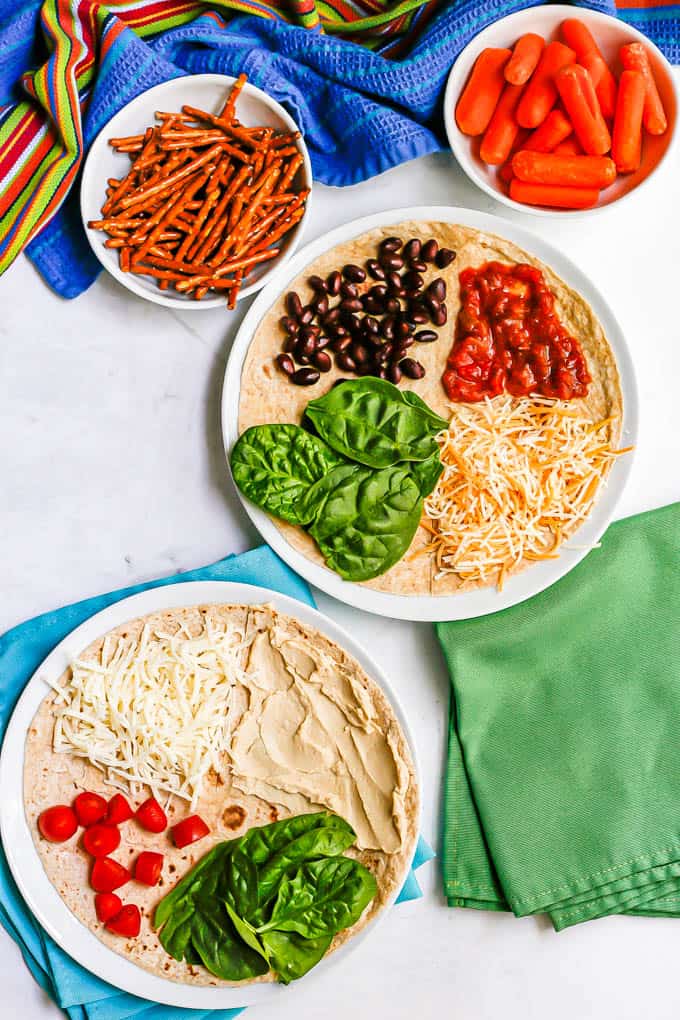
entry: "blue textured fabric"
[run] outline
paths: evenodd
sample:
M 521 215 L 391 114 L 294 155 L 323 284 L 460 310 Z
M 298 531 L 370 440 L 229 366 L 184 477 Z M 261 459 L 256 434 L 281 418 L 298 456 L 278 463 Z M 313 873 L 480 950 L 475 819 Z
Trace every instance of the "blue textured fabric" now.
M 267 547 L 263 546 L 238 556 L 230 556 L 207 567 L 92 598 L 42 615 L 19 625 L 0 637 L 0 740 L 4 734 L 14 706 L 25 685 L 53 647 L 82 622 L 106 607 L 140 591 L 181 581 L 216 580 L 248 583 L 286 594 L 308 605 L 315 605 L 308 586 Z M 39 984 L 72 1020 L 121 1020 L 133 1017 L 145 1020 L 192 1020 L 229 1020 L 243 1011 L 238 1009 L 209 1012 L 160 1006 L 120 991 L 73 961 L 43 930 L 27 908 L 11 876 L 4 853 L 0 847 L 0 923 L 19 947 L 27 966 Z M 412 870 L 397 902 L 419 898 L 422 894 Z M 412 867 L 417 868 L 434 856 L 428 844 L 420 839 Z
M 405 59 L 393 61 L 358 44 L 280 22 L 251 16 L 234 18 L 223 28 L 206 16 L 143 42 L 130 30 L 125 31 L 100 68 L 85 115 L 84 135 L 87 146 L 116 112 L 138 94 L 163 81 L 184 74 L 209 73 L 248 74 L 250 80 L 282 103 L 300 124 L 310 153 L 315 180 L 338 186 L 353 184 L 410 160 L 445 147 L 440 105 L 448 71 L 459 52 L 483 27 L 512 12 L 536 5 L 529 0 L 454 0 L 434 20 Z M 87 243 L 80 221 L 77 186 L 62 208 L 26 251 L 47 282 L 63 297 L 74 298 L 91 284 L 101 269 Z M 647 32 L 672 61 L 680 61 L 680 7 L 650 11 L 626 10 L 619 14 Z M 31 48 L 17 34 L 16 21 L 8 18 L 13 42 L 4 54 L 0 48 L 0 100 Z M 578 5 L 617 15 L 613 0 L 585 0 Z M 29 28 L 37 0 L 29 0 L 21 7 L 23 31 Z

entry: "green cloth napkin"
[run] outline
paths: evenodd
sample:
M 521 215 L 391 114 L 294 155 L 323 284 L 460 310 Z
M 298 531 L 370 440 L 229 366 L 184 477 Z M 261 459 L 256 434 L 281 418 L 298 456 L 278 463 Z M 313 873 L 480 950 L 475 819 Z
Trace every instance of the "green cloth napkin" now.
M 619 913 L 680 916 L 680 503 L 612 524 L 601 543 L 565 578 L 538 596 L 508 610 L 484 618 L 436 626 L 452 681 L 449 752 L 445 788 L 443 851 L 444 884 L 449 905 L 512 911 L 518 916 L 547 912 L 557 930 L 589 919 Z

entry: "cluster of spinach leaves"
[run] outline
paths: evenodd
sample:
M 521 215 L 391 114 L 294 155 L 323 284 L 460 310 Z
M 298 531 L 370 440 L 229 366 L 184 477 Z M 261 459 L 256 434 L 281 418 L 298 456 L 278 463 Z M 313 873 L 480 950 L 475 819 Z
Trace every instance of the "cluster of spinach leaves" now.
M 424 498 L 434 489 L 442 470 L 436 434 L 448 426 L 446 420 L 435 414 L 417 394 L 376 378 L 367 377 L 343 382 L 307 405 L 302 427 L 290 424 L 251 426 L 235 444 L 230 460 L 235 483 L 250 500 L 269 513 L 292 524 L 305 527 L 317 543 L 329 567 L 349 581 L 367 580 L 385 572 L 406 553 L 420 522 Z
M 262 976 L 270 970 L 285 984 L 304 975 L 324 956 L 335 934 L 355 923 L 378 890 L 373 874 L 357 861 L 341 855 L 355 842 L 356 834 L 348 823 L 327 811 L 294 817 L 250 830 L 242 837 L 216 845 L 158 904 L 153 920 L 163 947 L 175 959 L 202 965 L 219 978 L 236 981 Z

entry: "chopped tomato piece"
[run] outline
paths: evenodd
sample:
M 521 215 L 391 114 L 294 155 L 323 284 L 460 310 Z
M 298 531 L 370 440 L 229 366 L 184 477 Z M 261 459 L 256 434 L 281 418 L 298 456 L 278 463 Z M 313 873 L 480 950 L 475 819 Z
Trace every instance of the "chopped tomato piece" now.
M 86 791 L 80 794 L 75 798 L 73 806 L 79 823 L 84 827 L 88 827 L 103 820 L 107 812 L 107 804 L 106 799 L 97 794 Z
M 150 851 L 145 851 L 140 853 L 135 862 L 134 873 L 134 877 L 137 881 L 150 886 L 155 886 L 160 878 L 164 858 L 163 854 Z
M 106 821 L 110 824 L 117 825 L 129 820 L 133 815 L 133 811 L 126 798 L 119 794 L 115 794 L 109 801 L 106 817 Z
M 96 858 L 91 872 L 90 883 L 95 892 L 112 892 L 132 879 L 129 870 L 110 857 L 103 858 Z
M 113 933 L 129 938 L 138 936 L 141 928 L 141 918 L 139 907 L 133 904 L 129 904 L 122 907 L 120 911 L 106 923 L 106 928 Z
M 162 807 L 154 797 L 150 797 L 135 811 L 135 816 L 140 825 L 148 831 L 155 833 L 163 832 L 167 826 L 167 817 Z
M 176 847 L 182 848 L 204 837 L 209 834 L 210 830 L 206 823 L 197 815 L 191 815 L 172 827 L 171 831 Z
M 119 896 L 113 892 L 101 892 L 96 894 L 95 899 L 95 908 L 97 917 L 100 922 L 104 923 L 119 913 L 123 905 Z
M 73 836 L 77 829 L 78 823 L 75 812 L 69 807 L 65 805 L 57 805 L 42 812 L 38 819 L 38 827 L 43 837 L 52 842 L 64 842 Z
M 106 824 L 96 824 L 87 829 L 83 836 L 83 844 L 86 851 L 95 857 L 107 857 L 120 845 L 121 837 L 119 830 L 114 826 Z

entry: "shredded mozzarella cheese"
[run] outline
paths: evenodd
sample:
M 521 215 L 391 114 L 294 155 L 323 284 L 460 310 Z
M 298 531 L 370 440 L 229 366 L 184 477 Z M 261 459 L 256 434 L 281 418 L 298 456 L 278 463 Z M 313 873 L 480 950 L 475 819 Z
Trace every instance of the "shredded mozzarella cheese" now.
M 108 784 L 134 793 L 145 783 L 157 794 L 174 794 L 196 805 L 204 777 L 212 765 L 215 769 L 226 746 L 231 690 L 245 674 L 241 664 L 246 643 L 243 634 L 231 626 L 218 631 L 205 622 L 209 632 L 197 638 L 182 630 L 173 635 L 145 626 L 138 638 L 107 636 L 95 661 L 74 660 L 67 683 L 55 687 L 59 695 L 55 709 L 54 750 L 83 757 L 105 772 Z
M 449 428 L 438 435 L 444 471 L 435 490 L 425 502 L 424 525 L 433 535 L 427 550 L 434 552 L 438 577 L 454 573 L 464 580 L 496 584 L 501 590 L 506 574 L 524 560 L 555 559 L 562 540 L 589 516 L 597 491 L 614 458 L 625 450 L 614 450 L 608 438 L 612 419 L 594 423 L 568 403 L 537 397 L 515 397 L 504 395 L 478 403 L 455 405 Z

